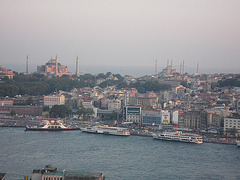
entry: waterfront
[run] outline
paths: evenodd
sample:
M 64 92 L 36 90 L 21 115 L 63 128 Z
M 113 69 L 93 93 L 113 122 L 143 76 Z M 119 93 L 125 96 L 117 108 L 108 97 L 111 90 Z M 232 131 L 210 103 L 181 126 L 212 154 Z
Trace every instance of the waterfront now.
M 110 136 L 94 134 L 82 133 L 80 131 L 60 132 L 25 132 L 23 128 L 16 128 L 2 127 L 0 130 L 0 144 L 1 148 L 0 153 L 0 172 L 7 172 L 7 179 L 14 180 L 23 179 L 24 174 L 30 175 L 33 169 L 43 167 L 47 164 L 51 164 L 61 170 L 99 171 L 104 173 L 107 179 L 240 179 L 240 174 L 239 170 L 240 164 L 240 149 L 235 145 L 229 145 L 209 143 L 205 143 L 201 145 L 175 142 L 170 142 L 154 140 L 150 137 L 135 136 L 125 137 Z

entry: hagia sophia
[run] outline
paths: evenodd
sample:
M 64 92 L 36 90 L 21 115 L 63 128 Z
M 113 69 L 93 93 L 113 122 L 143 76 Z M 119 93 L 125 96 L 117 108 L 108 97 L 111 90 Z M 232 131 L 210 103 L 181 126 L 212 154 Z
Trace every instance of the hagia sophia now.
M 37 73 L 43 74 L 47 76 L 55 76 L 70 75 L 74 75 L 69 73 L 69 67 L 64 65 L 60 65 L 62 64 L 58 62 L 58 59 L 56 55 L 56 58 L 51 58 L 45 65 L 37 66 Z M 79 75 L 78 66 L 78 58 L 77 56 L 76 65 L 76 73 L 77 77 Z

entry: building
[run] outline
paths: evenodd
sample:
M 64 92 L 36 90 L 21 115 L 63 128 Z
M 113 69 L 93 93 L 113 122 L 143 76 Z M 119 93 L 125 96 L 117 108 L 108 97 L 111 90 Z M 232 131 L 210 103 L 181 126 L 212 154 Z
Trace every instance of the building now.
M 125 106 L 123 109 L 123 120 L 128 122 L 132 122 L 141 123 L 141 107 L 131 106 Z
M 234 117 L 225 117 L 224 120 L 224 132 L 227 134 L 231 134 L 231 129 L 235 129 L 237 137 L 238 136 L 240 136 L 240 116 L 235 114 L 235 115 L 232 116 Z
M 121 108 L 121 101 L 119 100 L 109 100 L 108 105 L 108 110 L 120 110 Z
M 58 61 L 57 56 L 56 59 L 51 58 L 45 65 L 37 66 L 37 72 L 48 76 L 50 75 L 61 76 L 61 75 L 69 73 L 69 67 L 67 66 L 61 65 Z
M 137 98 L 137 105 L 142 107 L 145 108 L 151 108 L 155 109 L 157 105 L 158 99 L 157 97 L 141 97 Z
M 145 125 L 160 125 L 162 121 L 160 120 L 162 120 L 161 117 L 161 111 L 151 110 L 142 110 L 142 124 Z
M 58 171 L 57 168 L 50 166 L 52 165 L 48 165 L 44 168 L 40 169 L 35 169 L 33 170 L 31 180 L 104 180 L 105 178 L 103 173 L 99 172 L 88 172 L 72 171 L 68 171 L 62 170 L 64 171 Z M 29 178 L 25 176 L 25 180 Z
M 54 95 L 50 96 L 44 96 L 44 105 L 47 106 L 61 105 L 65 105 L 65 96 L 63 95 Z
M 43 111 L 43 108 L 40 106 L 16 106 L 12 105 L 14 106 L 0 106 L 0 111 L 8 112 L 9 113 L 14 112 L 15 114 L 22 115 L 26 115 L 41 116 Z
M 162 124 L 169 124 L 170 122 L 170 112 L 167 110 L 162 110 L 161 112 L 162 120 Z
M 172 119 L 171 117 L 172 121 L 171 120 L 172 124 L 174 124 L 178 125 L 179 121 L 178 120 L 179 111 L 176 110 L 172 112 Z
M 237 106 L 237 112 L 240 116 L 240 96 L 238 97 Z
M 0 106 L 10 106 L 8 105 L 12 106 L 13 104 L 13 100 L 8 98 L 1 98 L 0 101 Z
M 198 110 L 194 110 L 196 111 L 188 111 L 184 113 L 184 126 L 185 128 L 194 129 L 207 129 L 208 125 L 207 122 L 207 112 Z
M 8 77 L 9 79 L 13 79 L 13 77 L 15 74 L 14 75 L 13 71 L 10 70 L 5 68 L 4 66 L 0 65 L 0 78 Z

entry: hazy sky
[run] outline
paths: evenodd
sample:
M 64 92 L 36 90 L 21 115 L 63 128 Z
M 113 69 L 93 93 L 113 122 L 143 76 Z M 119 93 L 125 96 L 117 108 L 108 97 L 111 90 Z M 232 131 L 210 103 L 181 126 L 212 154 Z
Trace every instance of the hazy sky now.
M 135 70 L 145 67 L 151 69 L 149 74 L 154 73 L 155 60 L 158 59 L 158 66 L 159 70 L 167 65 L 167 60 L 173 60 L 173 64 L 178 70 L 181 61 L 185 60 L 185 68 L 195 68 L 198 61 L 201 72 L 209 70 L 218 71 L 228 71 L 239 72 L 240 64 L 240 0 L 0 0 L 0 64 L 6 65 L 13 64 L 25 64 L 27 53 L 29 56 L 29 63 L 35 66 L 45 64 L 52 57 L 58 56 L 60 63 L 64 65 L 73 66 L 78 54 L 80 62 L 80 72 L 82 67 L 97 66 L 106 66 L 110 67 L 119 66 L 123 67 L 130 66 L 135 66 Z

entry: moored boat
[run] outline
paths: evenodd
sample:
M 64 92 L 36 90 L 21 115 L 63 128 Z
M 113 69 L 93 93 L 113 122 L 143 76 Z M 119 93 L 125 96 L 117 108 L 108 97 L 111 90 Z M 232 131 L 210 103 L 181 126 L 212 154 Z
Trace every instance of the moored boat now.
M 104 126 L 97 126 L 87 127 L 81 128 L 82 133 L 83 132 L 99 134 L 111 135 L 122 136 L 130 136 L 130 132 L 127 128 L 117 127 L 109 127 L 106 125 Z
M 68 126 L 64 124 L 60 121 L 53 120 L 49 121 L 48 120 L 44 120 L 44 124 L 37 126 L 28 126 L 27 124 L 26 129 L 26 131 L 63 131 L 78 130 L 81 128 L 77 127 Z
M 236 141 L 238 147 L 240 147 L 240 141 Z
M 156 139 L 161 140 L 174 141 L 185 142 L 192 143 L 201 144 L 203 143 L 203 139 L 202 136 L 196 134 L 184 133 L 180 132 L 182 131 L 178 131 L 174 132 L 165 132 L 158 134 L 153 134 L 153 138 Z

